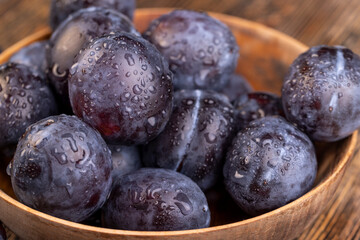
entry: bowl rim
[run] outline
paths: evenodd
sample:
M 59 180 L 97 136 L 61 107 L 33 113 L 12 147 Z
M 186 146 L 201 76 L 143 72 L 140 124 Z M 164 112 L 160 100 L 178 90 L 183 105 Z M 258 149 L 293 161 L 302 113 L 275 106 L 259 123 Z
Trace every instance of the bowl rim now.
M 96 233 L 109 234 L 121 236 L 146 237 L 161 237 L 181 236 L 185 235 L 207 233 L 234 228 L 242 225 L 246 225 L 266 218 L 273 215 L 278 215 L 297 205 L 299 205 L 307 199 L 319 193 L 330 184 L 338 175 L 342 174 L 350 159 L 354 151 L 357 140 L 358 129 L 353 134 L 347 137 L 349 142 L 349 147 L 346 153 L 335 167 L 333 172 L 308 192 L 299 198 L 279 208 L 261 215 L 240 221 L 232 223 L 204 228 L 187 230 L 171 231 L 137 231 L 114 229 L 91 226 L 66 220 L 49 215 L 31 208 L 21 203 L 8 195 L 0 188 L 0 199 L 21 210 L 34 215 L 39 218 L 58 225 L 63 225 L 71 229 Z M 237 17 L 213 12 L 208 12 L 209 15 L 218 18 L 224 19 L 228 22 L 236 22 L 237 25 L 247 25 L 247 28 L 254 27 L 259 31 L 267 33 L 271 35 L 276 35 L 289 42 L 301 51 L 305 51 L 309 48 L 297 40 L 279 31 L 258 23 Z M 46 27 L 26 37 L 4 50 L 0 55 L 0 64 L 5 62 L 21 47 L 25 46 L 30 43 L 46 39 L 51 35 L 51 29 Z M 135 12 L 135 17 L 149 11 L 153 15 L 163 15 L 175 9 L 173 8 L 138 8 Z

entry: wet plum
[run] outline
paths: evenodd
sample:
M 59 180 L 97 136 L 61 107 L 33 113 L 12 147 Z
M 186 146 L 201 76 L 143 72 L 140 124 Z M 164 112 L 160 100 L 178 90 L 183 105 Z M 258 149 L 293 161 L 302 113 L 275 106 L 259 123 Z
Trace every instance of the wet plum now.
M 243 129 L 253 120 L 267 116 L 284 116 L 282 105 L 281 98 L 276 95 L 271 93 L 261 92 L 250 92 L 252 93 L 245 94 L 241 96 L 236 100 L 234 104 L 236 111 L 237 129 Z
M 188 176 L 199 185 L 201 189 L 206 190 L 213 186 L 221 174 L 225 149 L 229 143 L 234 131 L 234 113 L 233 108 L 226 96 L 209 90 L 183 90 L 175 92 L 173 113 L 165 129 L 156 139 L 145 146 L 143 160 L 145 166 L 165 168 L 175 170 Z
M 109 147 L 112 153 L 113 168 L 112 173 L 113 183 L 115 183 L 117 178 L 118 178 L 123 175 L 134 171 L 142 167 L 142 164 L 140 156 L 139 149 L 135 146 L 110 145 L 109 146 Z
M 269 116 L 252 121 L 244 130 L 239 132 L 228 150 L 223 172 L 226 189 L 242 210 L 251 215 L 258 215 L 280 207 L 292 201 L 301 196 L 311 189 L 315 179 L 317 170 L 317 162 L 314 147 L 310 139 L 302 132 L 289 123 L 282 117 Z
M 308 51 L 302 54 L 293 62 L 287 75 L 284 80 L 282 91 L 282 99 L 284 111 L 287 119 L 291 122 L 295 123 L 299 128 L 307 133 L 313 140 L 330 142 L 339 140 L 348 136 L 360 126 L 360 57 L 348 49 L 341 46 L 328 46 L 322 45 L 310 48 Z
M 156 46 L 169 62 L 170 68 L 174 74 L 174 85 L 175 89 L 211 89 L 218 90 L 224 87 L 232 73 L 234 72 L 239 54 L 239 48 L 233 35 L 226 25 L 204 13 L 186 10 L 176 10 L 168 14 L 163 15 L 159 18 L 153 21 L 145 32 L 143 36 Z
M 229 79 L 228 83 L 224 86 L 225 87 L 219 91 L 224 94 L 229 98 L 231 102 L 233 102 L 242 96 L 247 94 L 253 91 L 253 90 L 251 86 L 248 82 L 242 75 L 236 74 L 232 74 Z
M 23 203 L 28 206 L 48 214 L 68 220 L 78 222 L 84 220 L 102 206 L 109 195 L 112 183 L 111 174 L 112 167 L 111 152 L 99 133 L 88 125 L 80 120 L 75 116 L 60 115 L 46 118 L 28 127 L 25 133 L 19 141 L 13 161 L 10 166 L 11 180 L 14 192 L 18 199 Z
M 122 31 L 121 33 L 112 34 L 98 38 L 86 45 L 82 51 L 77 57 L 70 71 L 71 75 L 69 79 L 69 92 L 72 108 L 75 114 L 98 130 L 109 144 L 123 144 L 127 145 L 144 143 L 154 138 L 162 131 L 170 117 L 172 106 L 172 74 L 166 61 L 152 44 L 142 38 Z
M 136 4 L 136 0 L 76 0 L 52 0 L 50 10 L 50 25 L 53 30 L 55 30 L 61 22 L 65 20 L 69 15 L 81 9 L 92 7 L 98 7 L 109 8 L 120 12 L 128 17 L 132 19 Z
M 13 63 L 6 63 L 0 66 L 0 144 L 0 148 L 4 147 L 11 144 L 16 144 L 20 136 L 24 133 L 26 128 L 31 124 L 41 119 L 56 113 L 57 109 L 54 97 L 50 89 L 44 79 L 39 76 L 37 76 L 32 72 L 30 67 L 21 64 Z
M 41 42 L 36 42 L 29 45 L 19 50 L 19 51 L 12 55 L 9 61 L 12 62 L 23 64 L 31 67 L 35 74 L 40 74 L 44 78 L 47 70 L 46 51 L 46 49 L 47 41 L 39 41 Z
M 107 227 L 128 230 L 155 231 L 164 231 L 194 229 L 208 227 L 210 223 L 210 213 L 206 197 L 199 187 L 189 178 L 177 172 L 165 169 L 143 168 L 139 170 L 122 176 L 116 184 L 108 200 L 103 209 L 103 213 L 104 225 Z
M 48 76 L 57 93 L 61 96 L 65 104 L 69 104 L 68 97 L 68 79 L 69 69 L 72 65 L 75 57 L 81 49 L 83 44 L 96 37 L 115 31 L 125 31 L 138 34 L 129 20 L 122 14 L 112 10 L 94 7 L 81 10 L 68 17 L 53 33 L 49 41 L 49 45 L 46 53 L 49 66 L 48 72 Z

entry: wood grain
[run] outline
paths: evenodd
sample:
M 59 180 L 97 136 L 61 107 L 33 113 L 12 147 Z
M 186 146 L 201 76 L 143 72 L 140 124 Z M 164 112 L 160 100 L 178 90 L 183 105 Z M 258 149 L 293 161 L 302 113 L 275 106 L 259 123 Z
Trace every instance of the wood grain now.
M 245 0 L 231 0 L 221 1 L 221 5 L 218 0 L 184 0 L 180 1 L 172 0 L 138 0 L 138 7 L 167 7 L 186 8 L 198 10 L 220 12 L 240 17 L 258 22 L 274 28 L 287 34 L 310 46 L 320 44 L 345 45 L 360 54 L 360 5 L 358 0 L 296 0 L 292 1 L 280 0 L 255 0 L 251 1 Z M 358 177 L 360 173 L 360 144 L 358 143 L 351 163 L 332 201 L 325 201 L 326 209 L 317 219 L 314 225 L 304 232 L 298 239 L 360 239 L 360 204 L 359 200 L 360 194 L 360 181 Z M 49 0 L 0 0 L 0 48 L 4 49 L 39 29 L 47 25 L 48 10 Z

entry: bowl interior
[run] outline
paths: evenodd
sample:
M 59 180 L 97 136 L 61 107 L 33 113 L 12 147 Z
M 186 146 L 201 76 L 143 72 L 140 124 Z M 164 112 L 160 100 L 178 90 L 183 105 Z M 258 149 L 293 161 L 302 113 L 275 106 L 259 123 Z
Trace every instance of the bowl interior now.
M 254 218 L 250 218 L 240 211 L 230 198 L 221 185 L 207 192 L 212 218 L 211 227 L 206 229 L 165 233 L 156 233 L 113 230 L 87 227 L 82 224 L 77 224 L 55 218 L 27 208 L 16 201 L 11 186 L 10 178 L 6 174 L 6 166 L 10 159 L 0 155 L 0 201 L 7 201 L 19 214 L 31 211 L 30 215 L 24 213 L 24 217 L 31 219 L 31 216 L 36 215 L 36 221 L 49 222 L 51 231 L 53 226 L 66 226 L 61 230 L 68 233 L 58 236 L 73 236 L 74 230 L 78 232 L 103 233 L 97 236 L 101 239 L 107 239 L 110 235 L 119 239 L 131 236 L 135 238 L 149 237 L 163 239 L 181 239 L 187 234 L 202 233 L 206 238 L 215 239 L 221 238 L 223 230 L 235 228 L 254 229 L 258 228 L 269 221 L 269 216 L 284 216 L 280 223 L 286 220 L 287 212 L 299 206 L 299 204 L 311 203 L 313 197 L 329 189 L 330 184 L 335 184 L 342 175 L 356 141 L 356 133 L 351 136 L 336 143 L 316 144 L 319 169 L 314 189 L 299 199 L 283 207 L 269 213 Z M 267 91 L 280 94 L 282 80 L 291 62 L 301 53 L 305 51 L 308 47 L 285 35 L 256 23 L 229 16 L 213 13 L 212 16 L 219 19 L 229 26 L 233 32 L 240 47 L 240 57 L 236 71 L 244 76 L 248 80 L 255 90 Z M 135 26 L 141 33 L 146 29 L 150 21 L 171 10 L 168 9 L 141 9 L 136 11 L 135 18 Z M 47 38 L 50 33 L 50 29 L 46 29 L 25 39 L 3 52 L 0 56 L 0 63 L 5 63 L 13 53 L 32 42 Z M 31 229 L 31 225 L 26 225 L 22 231 L 15 226 L 16 220 L 9 215 L 0 216 L 0 219 L 19 235 L 25 234 L 29 231 L 36 234 L 44 234 Z M 297 229 L 292 229 L 280 236 L 284 237 L 295 236 L 301 232 L 312 221 L 304 222 L 298 223 Z M 320 210 L 308 210 L 313 221 Z M 272 236 L 278 236 L 275 232 Z M 251 236 L 256 238 L 256 234 Z

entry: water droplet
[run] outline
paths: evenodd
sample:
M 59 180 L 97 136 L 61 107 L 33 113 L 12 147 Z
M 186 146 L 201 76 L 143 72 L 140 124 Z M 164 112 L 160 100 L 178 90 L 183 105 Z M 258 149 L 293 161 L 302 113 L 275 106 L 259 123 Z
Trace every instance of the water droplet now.
M 23 118 L 22 117 L 22 113 L 19 109 L 16 113 L 15 117 L 19 119 Z
M 154 94 L 158 91 L 157 90 L 154 86 L 150 86 L 148 89 L 150 93 Z
M 77 146 L 76 141 L 71 133 L 66 133 L 61 136 L 61 137 L 66 140 L 69 144 L 70 147 L 73 152 L 77 152 L 78 151 L 78 147 Z
M 170 41 L 166 41 L 168 40 L 164 37 L 162 37 L 158 39 L 158 43 L 161 48 L 168 48 L 171 44 L 171 42 Z
M 125 75 L 126 77 L 130 77 L 131 75 L 130 71 L 129 73 L 128 71 Z
M 137 95 L 141 94 L 143 90 L 142 90 L 138 84 L 137 84 L 133 86 L 133 90 L 134 94 L 138 94 Z
M 329 108 L 329 112 L 332 112 L 333 111 L 333 107 L 330 106 Z
M 146 75 L 150 82 L 154 81 L 155 77 L 156 76 L 152 73 L 147 75 Z
M 213 39 L 213 43 L 216 45 L 219 45 L 220 44 L 220 40 L 216 37 Z
M 7 167 L 6 170 L 7 175 L 10 176 L 11 176 L 12 163 L 10 162 Z
M 134 103 L 138 103 L 139 101 L 139 97 L 137 96 L 135 96 L 130 100 Z
M 217 138 L 215 134 L 211 133 L 205 133 L 204 135 L 207 142 L 209 143 L 213 143 L 215 142 Z
M 66 183 L 65 187 L 68 194 L 70 198 L 72 197 L 73 193 L 74 189 L 73 191 L 72 183 L 70 182 L 68 183 Z
M 155 117 L 151 117 L 147 119 L 148 123 L 153 127 L 155 126 L 156 122 L 156 118 Z
M 72 65 L 69 72 L 70 72 L 71 75 L 74 75 L 76 72 L 78 68 L 78 63 L 76 63 Z
M 92 50 L 90 53 L 90 56 L 94 56 L 95 54 L 94 50 L 93 52 Z
M 208 53 L 212 54 L 214 50 L 214 47 L 213 46 L 209 46 L 208 49 Z
M 147 70 L 147 65 L 145 64 L 144 63 L 141 67 L 142 70 L 145 71 Z
M 126 92 L 122 94 L 120 98 L 120 101 L 125 102 L 129 100 L 131 96 L 132 95 L 128 92 Z
M 189 106 L 194 104 L 194 101 L 192 99 L 188 99 L 186 102 L 187 106 L 188 104 Z
M 144 110 L 147 108 L 145 103 L 141 103 L 140 106 L 141 109 Z
M 133 66 L 135 63 L 134 58 L 133 60 L 132 54 L 126 53 L 125 56 L 125 58 L 129 66 Z
M 182 214 L 186 216 L 187 215 L 193 212 L 193 206 L 191 202 L 187 196 L 187 195 L 181 192 L 179 192 L 174 199 L 175 201 L 176 199 L 175 205 L 178 207 Z
M 198 58 L 203 59 L 205 56 L 206 55 L 204 49 L 203 51 L 202 49 L 198 51 L 197 56 Z
M 18 95 L 22 97 L 24 97 L 26 94 L 24 90 L 20 90 Z

